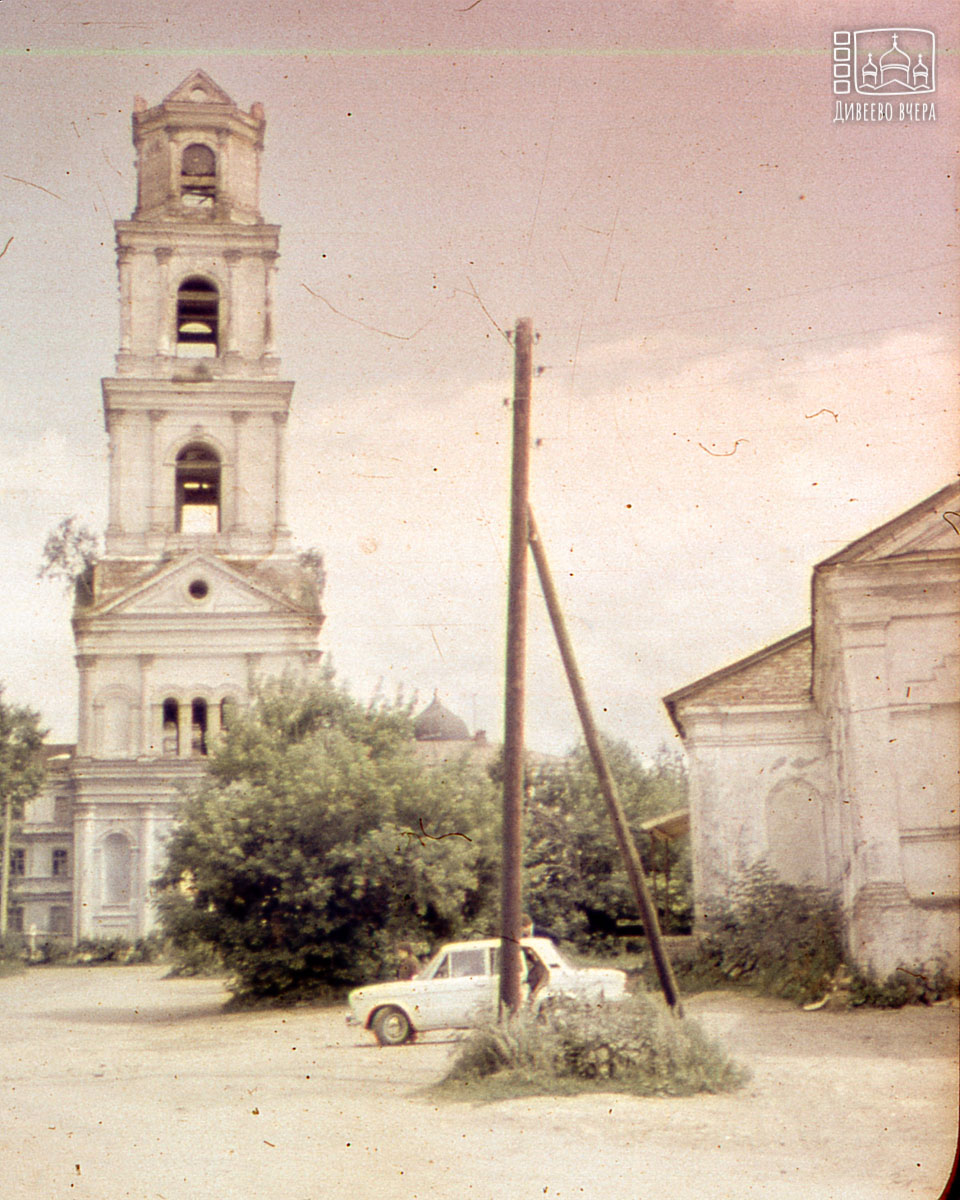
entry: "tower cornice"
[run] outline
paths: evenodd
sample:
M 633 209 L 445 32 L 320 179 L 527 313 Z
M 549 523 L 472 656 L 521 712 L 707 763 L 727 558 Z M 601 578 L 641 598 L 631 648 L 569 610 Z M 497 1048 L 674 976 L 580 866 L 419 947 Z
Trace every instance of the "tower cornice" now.
M 255 379 L 177 380 L 116 376 L 102 378 L 101 383 L 105 418 L 122 411 L 146 412 L 152 421 L 177 413 L 195 413 L 206 408 L 212 408 L 225 413 L 267 413 L 285 417 L 289 409 L 294 385 L 292 381 Z
M 181 214 L 177 215 L 176 220 L 157 218 L 136 221 L 124 220 L 115 222 L 118 253 L 129 252 L 155 253 L 158 249 L 185 254 L 196 251 L 214 253 L 236 250 L 242 254 L 278 254 L 280 226 L 259 221 L 244 224 L 236 222 L 214 222 L 202 217 Z

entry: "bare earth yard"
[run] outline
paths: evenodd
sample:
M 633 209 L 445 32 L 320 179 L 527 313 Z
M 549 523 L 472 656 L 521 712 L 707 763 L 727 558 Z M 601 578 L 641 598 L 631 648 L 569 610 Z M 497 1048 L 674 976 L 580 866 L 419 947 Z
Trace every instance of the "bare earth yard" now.
M 342 1008 L 224 1014 L 225 992 L 214 980 L 164 980 L 162 968 L 40 968 L 0 981 L 0 1190 L 5 1200 L 122 1200 L 340 1200 L 533 1200 L 534 1196 L 602 1200 L 754 1200 L 877 1200 L 939 1197 L 951 1166 L 957 1139 L 957 1009 L 951 1006 L 909 1010 L 805 1013 L 784 1003 L 719 992 L 687 1001 L 687 1011 L 716 1033 L 754 1076 L 738 1094 L 677 1099 L 637 1099 L 612 1095 L 437 1106 L 420 1092 L 443 1073 L 452 1045 L 441 1038 L 393 1049 L 378 1049 L 369 1035 L 345 1027 Z

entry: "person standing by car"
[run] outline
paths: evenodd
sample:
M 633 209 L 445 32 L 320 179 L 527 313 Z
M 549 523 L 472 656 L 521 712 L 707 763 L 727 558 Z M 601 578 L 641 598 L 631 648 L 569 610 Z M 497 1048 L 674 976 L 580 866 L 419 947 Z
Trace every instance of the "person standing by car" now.
M 542 926 L 536 924 L 528 914 L 523 915 L 521 929 L 521 937 L 525 938 L 536 937 L 546 938 L 556 945 L 559 945 L 559 937 L 552 931 Z
M 414 951 L 412 944 L 404 941 L 397 946 L 397 966 L 396 979 L 401 980 L 409 980 L 419 973 L 421 965 Z
M 549 971 L 535 952 L 527 947 L 522 947 L 522 951 L 526 964 L 527 1004 L 532 1006 L 536 995 L 543 987 L 549 978 Z

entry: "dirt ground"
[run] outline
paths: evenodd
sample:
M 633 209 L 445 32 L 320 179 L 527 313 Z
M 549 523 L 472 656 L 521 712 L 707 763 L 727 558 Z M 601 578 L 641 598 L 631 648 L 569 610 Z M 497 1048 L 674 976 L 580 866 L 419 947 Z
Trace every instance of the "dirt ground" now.
M 939 1197 L 949 1173 L 957 1138 L 957 1009 L 949 1006 L 891 1012 L 806 1013 L 787 1004 L 719 992 L 687 1001 L 687 1010 L 753 1071 L 752 1081 L 737 1094 L 676 1099 L 639 1099 L 613 1095 L 437 1106 L 419 1091 L 442 1074 L 452 1043 L 442 1037 L 394 1049 L 379 1049 L 368 1034 L 345 1027 L 343 1009 L 223 1013 L 225 994 L 216 980 L 164 980 L 162 968 L 39 968 L 0 981 L 0 1193 L 5 1199 L 266 1200 L 532 1200 L 537 1197 L 656 1200 L 877 1200 Z

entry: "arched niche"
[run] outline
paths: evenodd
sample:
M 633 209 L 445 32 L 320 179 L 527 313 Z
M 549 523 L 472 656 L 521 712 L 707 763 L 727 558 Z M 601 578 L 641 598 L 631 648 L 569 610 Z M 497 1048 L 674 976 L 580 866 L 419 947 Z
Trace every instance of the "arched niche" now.
M 113 832 L 104 837 L 102 845 L 102 868 L 103 904 L 110 906 L 121 906 L 129 904 L 132 896 L 132 847 L 129 839 L 123 832 Z
M 767 861 L 785 883 L 805 886 L 826 887 L 830 883 L 826 854 L 825 819 L 823 800 L 819 792 L 803 779 L 785 780 L 768 794 L 765 804 L 765 816 L 767 843 Z

